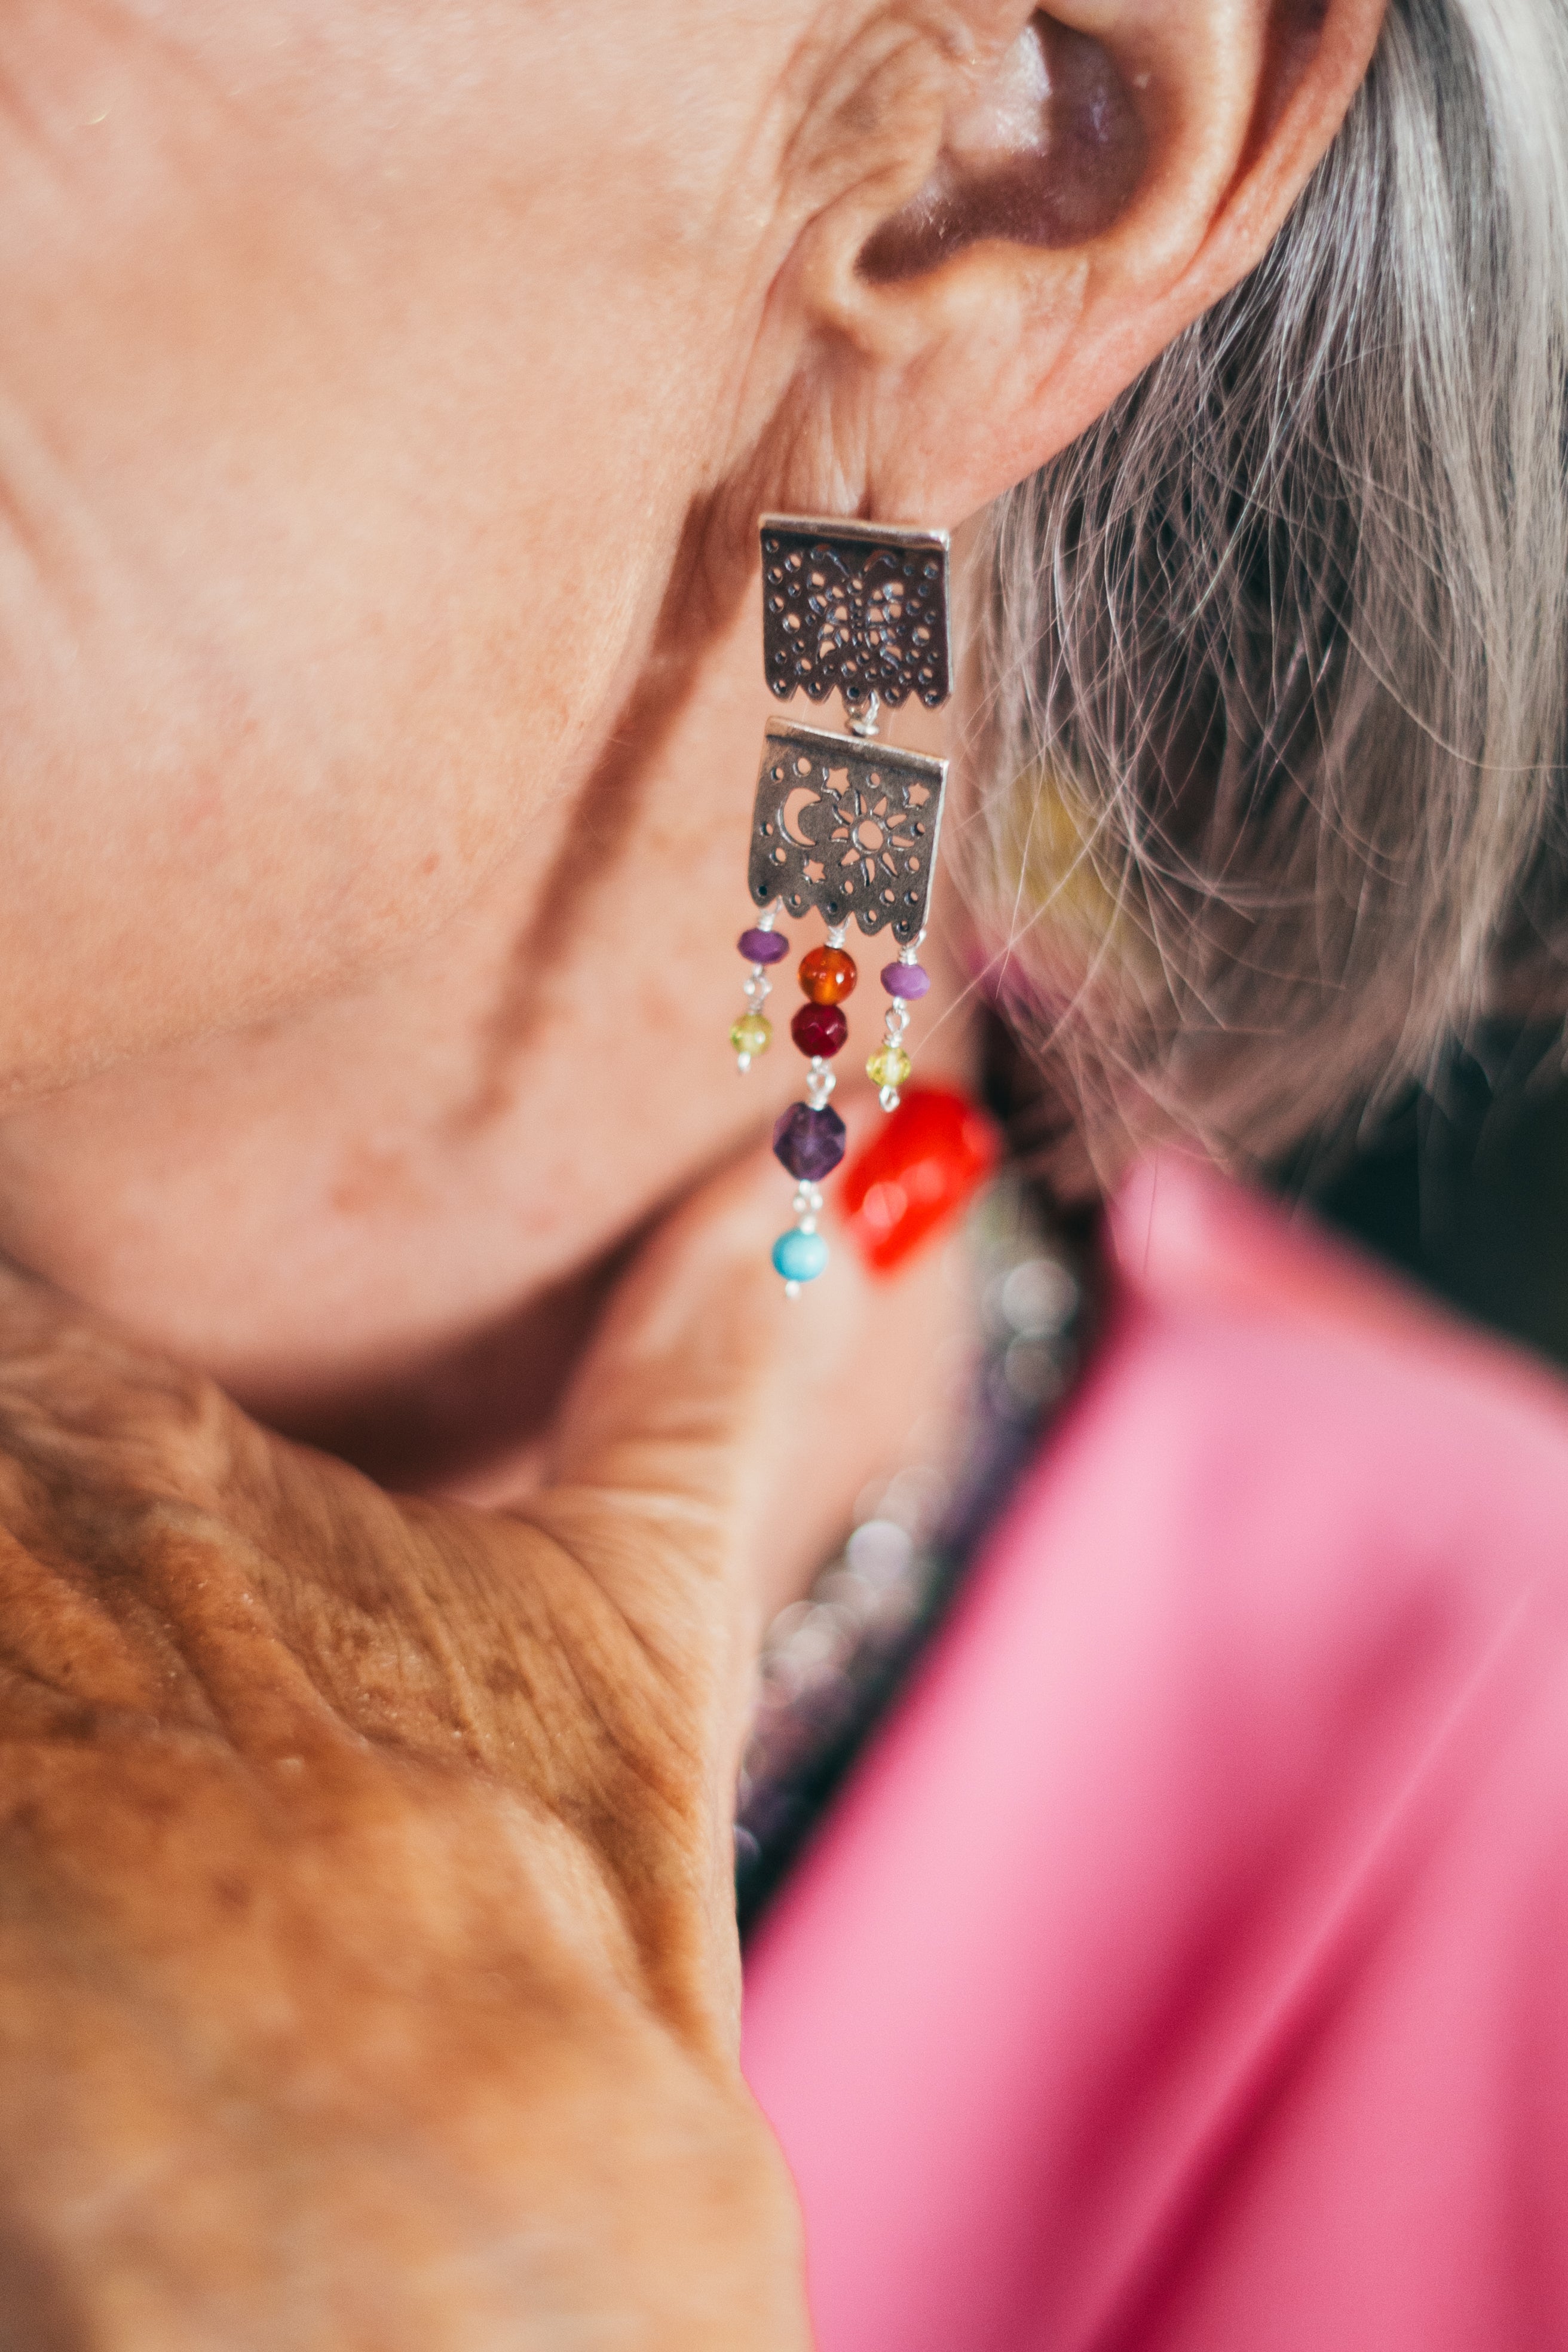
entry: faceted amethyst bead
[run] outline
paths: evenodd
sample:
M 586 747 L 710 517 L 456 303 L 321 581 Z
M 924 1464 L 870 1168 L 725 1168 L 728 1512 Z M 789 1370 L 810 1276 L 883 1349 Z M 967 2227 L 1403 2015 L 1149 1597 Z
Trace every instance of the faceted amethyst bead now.
M 742 932 L 737 942 L 739 951 L 746 961 L 754 964 L 772 965 L 783 961 L 789 951 L 789 940 L 780 932 L 753 928 Z
M 894 961 L 882 969 L 879 977 L 885 992 L 896 999 L 912 1001 L 923 998 L 931 987 L 930 976 L 921 964 Z
M 847 1132 L 844 1121 L 831 1108 L 814 1109 L 805 1103 L 796 1103 L 784 1111 L 774 1124 L 773 1151 L 788 1172 L 799 1181 L 816 1181 L 829 1174 L 844 1158 Z

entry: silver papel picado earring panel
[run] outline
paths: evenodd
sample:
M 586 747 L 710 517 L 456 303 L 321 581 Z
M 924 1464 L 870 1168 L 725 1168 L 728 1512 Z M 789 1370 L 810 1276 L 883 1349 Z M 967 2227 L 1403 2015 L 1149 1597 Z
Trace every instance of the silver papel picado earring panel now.
M 881 1037 L 866 1064 L 885 1110 L 895 1111 L 911 1067 L 905 1042 L 911 1009 L 931 986 L 918 953 L 927 929 L 948 762 L 879 741 L 879 713 L 912 698 L 933 709 L 951 693 L 949 540 L 945 531 L 837 520 L 766 516 L 761 521 L 764 678 L 777 699 L 842 698 L 848 734 L 775 719 L 767 726 L 753 805 L 747 881 L 758 916 L 737 942 L 749 968 L 745 1009 L 730 1035 L 742 1074 L 772 1043 L 765 1006 L 774 969 L 791 951 L 778 921 L 820 915 L 826 937 L 803 957 L 798 971 L 804 1000 L 791 1022 L 791 1038 L 807 1060 L 806 1096 L 774 1124 L 773 1151 L 795 1181 L 795 1225 L 773 1244 L 773 1259 L 792 1297 L 826 1269 L 828 1244 L 819 1232 L 820 1182 L 843 1159 L 847 1130 L 829 1100 L 837 1082 L 831 1064 L 848 1037 L 845 1003 L 859 976 L 844 943 L 852 926 L 869 939 L 884 932 L 897 952 L 879 975 L 887 1001 Z

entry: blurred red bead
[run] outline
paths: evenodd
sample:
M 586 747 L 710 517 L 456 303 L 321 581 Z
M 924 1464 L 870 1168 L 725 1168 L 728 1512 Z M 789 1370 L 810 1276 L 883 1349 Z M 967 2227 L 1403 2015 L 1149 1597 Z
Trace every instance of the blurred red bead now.
M 818 1004 L 807 1002 L 797 1010 L 791 1023 L 791 1034 L 799 1050 L 807 1056 L 832 1057 L 840 1050 L 847 1035 L 847 1021 L 843 1012 L 836 1004 Z
M 816 1004 L 836 1004 L 854 991 L 858 978 L 858 968 L 852 957 L 841 950 L 822 946 L 808 951 L 798 967 L 798 982 L 805 996 Z
M 929 1236 L 955 1217 L 994 1168 L 1000 1154 L 1000 1138 L 993 1119 L 965 1097 L 944 1088 L 917 1087 L 906 1091 L 900 1105 L 848 1168 L 840 1192 L 841 1208 L 850 1234 L 867 1264 L 878 1272 L 892 1272 Z

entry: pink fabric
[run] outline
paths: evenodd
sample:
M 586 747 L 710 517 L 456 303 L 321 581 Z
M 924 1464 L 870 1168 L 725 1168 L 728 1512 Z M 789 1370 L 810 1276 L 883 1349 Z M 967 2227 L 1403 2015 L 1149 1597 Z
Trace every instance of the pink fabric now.
M 1190 1166 L 1164 1162 L 1134 1181 L 1113 1219 L 1121 1293 L 1097 1365 L 972 1580 L 958 1615 L 764 1929 L 748 1968 L 747 2067 L 801 2185 L 820 2352 L 1488 2352 L 1568 2345 L 1568 1400 L 1550 1376 L 1431 1316 L 1353 1259 Z

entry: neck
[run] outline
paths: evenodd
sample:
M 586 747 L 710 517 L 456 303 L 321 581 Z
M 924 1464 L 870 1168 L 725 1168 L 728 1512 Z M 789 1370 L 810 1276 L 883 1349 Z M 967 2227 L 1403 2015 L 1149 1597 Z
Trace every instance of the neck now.
M 733 938 L 748 916 L 743 874 L 746 821 L 763 719 L 753 597 L 683 677 L 650 664 L 581 782 L 521 838 L 459 918 L 347 993 L 243 1032 L 203 1040 L 100 1076 L 0 1123 L 0 1248 L 183 1360 L 205 1369 L 265 1420 L 345 1454 L 391 1483 L 491 1494 L 516 1481 L 610 1279 L 648 1223 L 724 1159 L 756 1143 L 800 1082 L 787 1037 L 741 1084 L 724 1042 L 741 999 Z M 878 1309 L 887 1345 L 907 1360 L 952 1322 L 952 1293 L 919 1268 Z M 969 1048 L 963 1024 L 929 1022 L 921 1075 L 962 1073 Z M 953 976 L 933 940 L 939 1005 L 956 1001 Z M 871 1428 L 865 1447 L 897 1451 L 898 1433 Z M 833 1479 L 816 1479 L 826 1513 L 841 1507 Z M 845 1460 L 849 1493 L 877 1463 Z

